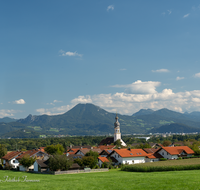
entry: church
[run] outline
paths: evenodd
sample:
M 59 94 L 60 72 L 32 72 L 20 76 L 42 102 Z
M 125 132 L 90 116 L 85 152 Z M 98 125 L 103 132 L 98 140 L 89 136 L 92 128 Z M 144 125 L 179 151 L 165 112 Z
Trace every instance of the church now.
M 107 137 L 107 138 L 102 140 L 99 145 L 109 145 L 117 141 L 118 140 L 120 140 L 122 146 L 126 146 L 125 142 L 121 139 L 120 126 L 120 122 L 119 124 L 117 113 L 115 119 L 116 120 L 114 124 L 114 137 Z

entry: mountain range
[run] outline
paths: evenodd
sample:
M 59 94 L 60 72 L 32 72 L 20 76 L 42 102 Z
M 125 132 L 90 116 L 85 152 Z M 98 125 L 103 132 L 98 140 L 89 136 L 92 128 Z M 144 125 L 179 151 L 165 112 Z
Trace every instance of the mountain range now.
M 5 138 L 11 137 L 15 138 L 23 136 L 24 139 L 27 135 L 27 138 L 34 137 L 34 138 L 40 135 L 56 135 L 60 134 L 67 135 L 105 135 L 114 133 L 114 126 L 115 118 L 116 114 L 108 112 L 101 108 L 92 104 L 86 103 L 88 104 L 78 104 L 70 110 L 64 114 L 51 116 L 45 115 L 41 115 L 37 116 L 29 115 L 23 119 L 16 120 L 9 118 L 4 118 L 0 119 L 0 137 Z M 130 116 L 118 114 L 121 130 L 122 135 L 125 134 L 141 133 L 146 134 L 151 132 L 155 133 L 160 131 L 171 132 L 200 132 L 200 112 L 185 113 L 181 113 L 173 111 L 164 108 L 156 111 L 149 109 L 142 109 Z

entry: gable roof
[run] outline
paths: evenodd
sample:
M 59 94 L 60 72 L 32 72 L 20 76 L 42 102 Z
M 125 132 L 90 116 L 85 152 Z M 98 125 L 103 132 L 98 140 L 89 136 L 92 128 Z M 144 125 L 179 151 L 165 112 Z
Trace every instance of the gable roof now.
M 108 137 L 104 139 L 99 143 L 99 147 L 101 145 L 109 145 L 113 143 L 114 143 L 114 137 Z
M 102 150 L 108 149 L 112 149 L 116 146 L 114 145 L 101 145 L 96 148 L 98 148 Z
M 143 148 L 143 150 L 147 153 L 154 153 L 158 151 L 158 149 L 154 148 Z
M 144 150 L 140 149 L 114 149 L 112 153 L 110 155 L 114 153 L 115 152 L 121 156 L 122 157 L 144 157 L 148 155 Z
M 45 154 L 48 155 L 40 150 L 34 149 L 32 150 L 30 150 L 26 151 L 19 155 L 16 159 L 20 159 L 26 155 L 30 156 L 30 157 L 39 152 L 43 153 L 41 154 Z
M 163 149 L 167 152 L 172 155 L 178 155 L 182 153 L 184 151 L 188 154 L 194 154 L 194 151 L 187 146 L 178 146 L 176 147 L 163 147 L 157 151 L 157 152 L 162 149 Z
M 38 160 L 40 159 L 36 160 L 37 164 L 42 168 L 48 168 L 49 166 L 47 164 L 47 160 Z
M 6 154 L 6 155 L 1 158 L 1 159 L 8 160 L 8 161 L 18 156 L 24 152 L 21 151 L 13 151 Z
M 105 157 L 98 157 L 99 160 L 103 162 L 109 162 L 109 160 Z

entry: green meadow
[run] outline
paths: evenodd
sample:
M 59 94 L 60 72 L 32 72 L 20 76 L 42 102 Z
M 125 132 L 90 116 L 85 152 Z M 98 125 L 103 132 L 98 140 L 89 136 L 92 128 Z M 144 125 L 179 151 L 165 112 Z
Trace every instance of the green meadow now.
M 55 175 L 35 174 L 23 172 L 0 170 L 0 189 L 2 190 L 19 189 L 34 190 L 38 189 L 43 190 L 52 189 L 83 190 L 83 189 L 90 190 L 100 190 L 104 189 L 108 190 L 137 189 L 150 189 L 157 190 L 155 189 L 186 190 L 193 190 L 200 189 L 200 170 L 181 171 L 159 172 L 146 173 L 144 172 L 126 172 L 114 169 L 107 172 L 92 173 L 78 174 L 71 174 Z M 5 176 L 9 176 L 6 178 L 12 180 L 15 178 L 16 181 L 19 177 L 19 182 L 5 182 Z M 24 182 L 24 177 L 22 176 L 27 176 L 25 180 L 39 180 L 39 182 Z

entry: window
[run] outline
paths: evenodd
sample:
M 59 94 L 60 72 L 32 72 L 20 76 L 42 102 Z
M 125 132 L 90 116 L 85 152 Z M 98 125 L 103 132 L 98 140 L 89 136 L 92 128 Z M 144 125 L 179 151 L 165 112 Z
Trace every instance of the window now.
M 133 165 L 134 164 L 134 160 L 132 160 Z

